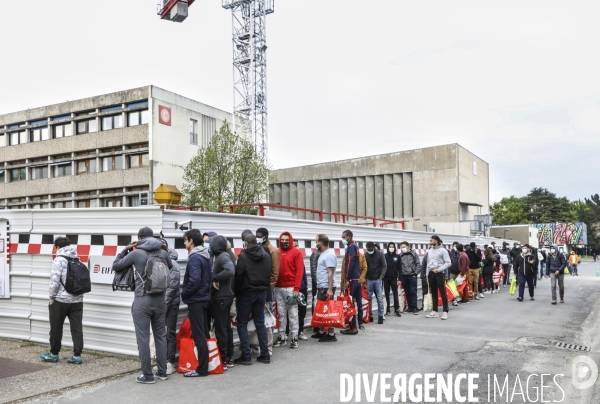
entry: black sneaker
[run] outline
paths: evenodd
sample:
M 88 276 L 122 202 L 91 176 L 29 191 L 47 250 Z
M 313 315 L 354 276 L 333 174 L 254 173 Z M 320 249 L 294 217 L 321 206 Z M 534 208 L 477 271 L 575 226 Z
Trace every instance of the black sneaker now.
M 234 363 L 232 358 L 226 358 L 224 364 L 226 367 L 230 368 L 234 367 Z
M 325 333 L 320 333 L 318 330 L 315 334 L 311 335 L 311 338 L 318 339 L 320 339 L 324 334 Z
M 241 356 L 240 357 L 234 360 L 234 364 L 247 365 L 245 366 L 252 365 L 251 358 L 248 358 Z
M 522 297 L 518 297 L 517 300 L 521 302 L 524 300 Z
M 164 381 L 168 380 L 168 375 L 165 373 L 161 373 L 157 372 L 154 374 L 155 378 L 157 378 Z
M 400 311 L 395 311 L 395 315 L 398 317 L 401 317 L 401 315 Z
M 329 333 L 325 333 L 318 341 L 319 342 L 336 342 L 337 340 L 337 339 L 334 333 L 334 335 L 330 335 Z
M 384 322 L 383 317 L 379 317 L 378 320 L 378 324 L 383 324 Z
M 259 355 L 256 360 L 259 362 L 266 364 L 270 364 L 270 356 L 268 355 Z
M 147 377 L 143 375 L 136 377 L 136 382 L 144 384 L 154 384 L 155 382 L 155 380 L 153 376 L 149 376 Z

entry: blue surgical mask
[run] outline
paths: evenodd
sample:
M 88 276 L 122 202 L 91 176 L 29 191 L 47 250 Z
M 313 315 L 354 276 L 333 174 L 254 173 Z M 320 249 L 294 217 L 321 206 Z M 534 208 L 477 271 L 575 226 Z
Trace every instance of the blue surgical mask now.
M 346 246 L 348 243 L 349 242 L 345 239 L 342 239 L 342 243 Z

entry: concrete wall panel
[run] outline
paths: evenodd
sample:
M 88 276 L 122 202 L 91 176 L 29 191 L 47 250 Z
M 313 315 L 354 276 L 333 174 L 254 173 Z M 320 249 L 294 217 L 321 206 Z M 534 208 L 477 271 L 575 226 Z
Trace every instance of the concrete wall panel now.
M 348 186 L 347 190 L 348 198 L 347 202 L 348 204 L 348 209 L 347 213 L 352 214 L 357 214 L 357 180 L 355 177 L 347 178 L 348 182 Z
M 306 200 L 305 183 L 303 182 L 297 182 L 298 203 L 297 206 L 301 208 L 305 208 L 306 206 Z M 298 219 L 306 219 L 306 212 L 300 211 L 297 212 L 298 216 Z
M 322 183 L 322 202 L 321 206 L 323 211 L 330 212 L 332 211 L 331 206 L 331 182 L 328 180 L 323 180 Z M 324 215 L 324 216 L 323 220 L 328 221 L 332 220 L 331 219 L 331 215 Z
M 366 215 L 366 182 L 365 177 L 356 177 L 356 189 L 357 195 L 356 199 L 357 215 Z
M 314 209 L 314 185 L 312 181 L 306 181 L 305 184 L 306 204 L 306 208 L 310 209 Z M 313 220 L 313 214 L 309 212 L 306 212 L 306 219 L 309 220 Z
M 404 217 L 403 208 L 403 174 L 393 174 L 393 189 L 394 197 L 393 201 L 394 213 L 393 215 L 394 219 L 400 219 Z
M 375 216 L 381 218 L 385 217 L 384 198 L 384 177 L 379 175 L 374 177 L 375 185 L 375 192 L 374 196 L 375 204 Z M 391 193 L 391 188 L 390 191 Z
M 349 213 L 349 208 L 348 185 L 348 179 L 344 178 L 339 178 L 339 207 L 338 212 Z
M 365 176 L 365 186 L 366 200 L 365 204 L 366 210 L 366 215 L 370 216 L 374 216 L 375 212 L 375 181 L 373 176 Z

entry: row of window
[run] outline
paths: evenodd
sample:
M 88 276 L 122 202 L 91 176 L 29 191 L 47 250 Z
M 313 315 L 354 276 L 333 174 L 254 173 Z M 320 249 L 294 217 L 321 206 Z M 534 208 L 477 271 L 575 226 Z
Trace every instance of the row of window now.
M 146 153 L 142 154 L 109 156 L 100 158 L 100 165 L 98 168 L 96 159 L 79 160 L 75 162 L 75 174 L 78 175 L 119 170 L 145 167 L 149 167 L 149 155 Z M 49 165 L 42 165 L 34 167 L 29 167 L 30 180 L 49 178 L 49 173 L 51 173 L 53 178 L 71 176 L 73 171 L 73 166 L 71 162 L 65 162 Z M 27 168 L 22 168 L 8 169 L 8 182 L 12 182 L 23 181 L 27 179 Z M 4 170 L 0 170 L 0 183 L 4 183 Z
M 70 122 L 65 124 L 55 125 L 50 128 L 46 126 L 33 128 L 29 130 L 29 138 L 26 130 L 10 132 L 7 134 L 0 134 L 0 147 L 9 146 L 27 143 L 59 138 L 68 137 L 73 135 L 73 126 Z M 135 111 L 127 113 L 127 126 L 131 127 L 149 123 L 150 115 L 147 109 L 142 111 Z M 120 113 L 119 115 L 101 117 L 101 131 L 123 128 L 123 117 Z M 98 132 L 98 127 L 96 119 L 75 122 L 76 134 L 83 134 Z M 49 132 L 51 128 L 53 133 Z
M 60 208 L 69 208 L 112 207 L 135 207 L 140 206 L 140 197 L 137 195 L 133 196 L 125 196 L 125 204 L 122 197 L 114 197 L 95 199 L 72 201 L 67 201 L 48 203 L 37 203 L 12 206 L 9 206 L 8 209 L 37 209 Z

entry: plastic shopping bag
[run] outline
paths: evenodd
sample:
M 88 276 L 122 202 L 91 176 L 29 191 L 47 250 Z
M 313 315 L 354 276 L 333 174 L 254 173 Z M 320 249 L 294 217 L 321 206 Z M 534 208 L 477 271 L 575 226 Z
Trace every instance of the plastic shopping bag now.
M 454 296 L 455 298 L 460 296 L 459 293 L 457 289 L 457 285 L 455 281 L 455 280 L 450 279 L 452 280 L 448 280 L 446 283 L 448 287 Z
M 427 293 L 424 297 L 423 304 L 423 311 L 431 311 L 433 307 L 432 302 L 432 297 L 431 293 Z
M 264 323 L 266 328 L 271 328 L 276 326 L 277 321 L 275 315 L 269 309 L 265 309 L 264 312 Z
M 192 338 L 191 326 L 190 321 L 188 317 L 186 317 L 183 321 L 179 330 L 176 337 L 176 346 L 179 350 L 180 348 L 180 340 L 184 338 Z
M 193 338 L 182 338 L 180 342 L 180 352 L 177 373 L 185 373 L 197 369 L 198 365 L 197 352 Z M 208 374 L 221 374 L 224 372 L 223 368 L 223 364 L 217 344 L 216 339 L 207 339 L 207 344 L 209 353 Z
M 362 301 L 363 321 L 364 323 L 368 323 L 372 321 L 371 316 L 371 304 L 368 299 L 368 291 L 366 287 L 362 287 Z
M 517 280 L 516 276 L 513 276 L 511 283 L 510 290 L 509 288 L 509 293 L 511 296 L 515 295 L 517 287 Z
M 338 301 L 342 302 L 344 311 L 345 322 L 348 322 L 355 314 L 356 316 L 357 311 L 351 296 L 347 293 L 343 293 L 337 297 Z
M 317 300 L 311 321 L 311 327 L 330 328 L 345 328 L 345 321 L 343 303 L 339 301 L 328 298 L 327 301 Z

